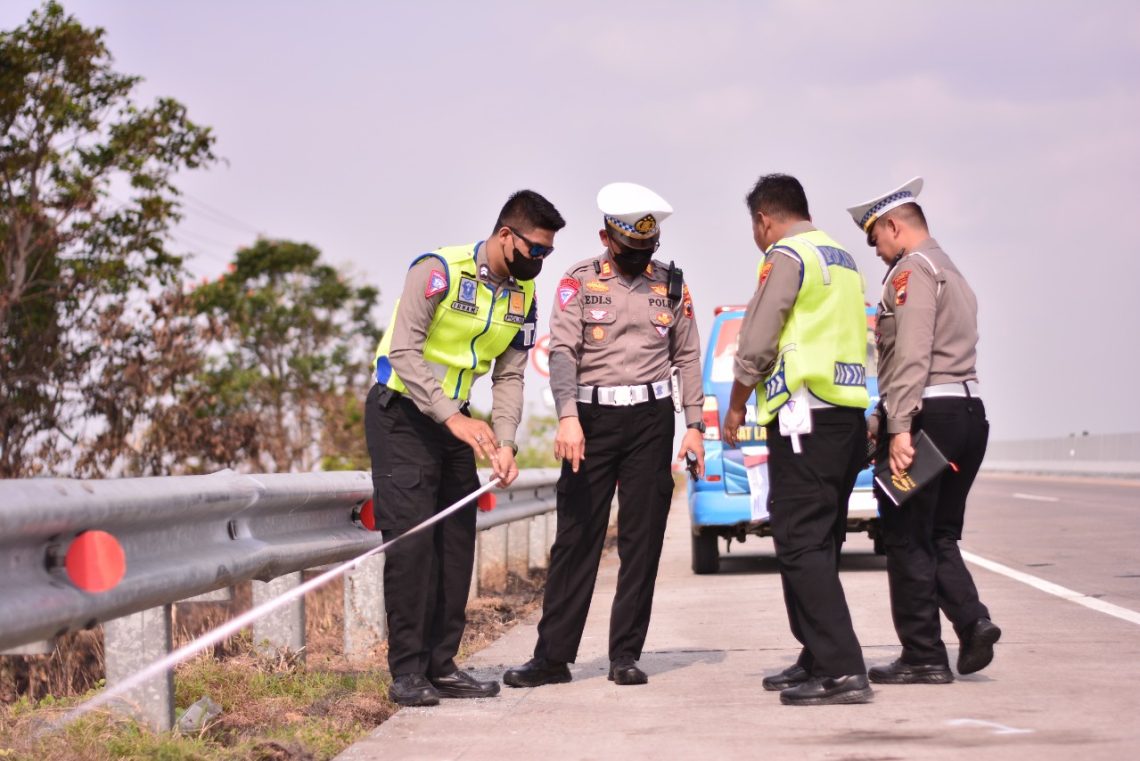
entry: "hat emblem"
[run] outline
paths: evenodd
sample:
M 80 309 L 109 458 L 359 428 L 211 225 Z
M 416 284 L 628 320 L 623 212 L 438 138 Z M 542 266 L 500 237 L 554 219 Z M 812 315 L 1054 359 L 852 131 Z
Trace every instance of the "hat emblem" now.
M 647 234 L 654 230 L 657 225 L 655 217 L 651 214 L 641 217 L 634 225 L 634 228 L 638 233 Z

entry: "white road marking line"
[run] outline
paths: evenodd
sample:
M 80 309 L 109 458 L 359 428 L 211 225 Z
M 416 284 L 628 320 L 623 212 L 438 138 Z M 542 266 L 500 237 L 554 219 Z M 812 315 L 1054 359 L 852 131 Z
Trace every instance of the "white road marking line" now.
M 983 720 L 971 719 L 955 719 L 945 722 L 950 726 L 974 726 L 993 729 L 992 734 L 999 735 L 1034 733 L 1034 729 L 1022 729 L 1010 727 L 1002 724 Z
M 1048 502 L 1052 503 L 1060 501 L 1057 497 L 1042 496 L 1024 493 L 1013 493 L 1012 497 L 1020 499 L 1033 501 Z
M 991 571 L 998 573 L 1042 591 L 1140 626 L 1140 613 L 1120 606 L 1115 605 L 1008 567 L 966 551 L 961 551 L 963 558 L 969 562 Z

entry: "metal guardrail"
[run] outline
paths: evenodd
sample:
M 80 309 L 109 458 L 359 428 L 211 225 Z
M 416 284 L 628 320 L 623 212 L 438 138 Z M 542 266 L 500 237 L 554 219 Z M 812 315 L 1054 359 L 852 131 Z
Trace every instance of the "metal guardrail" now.
M 0 651 L 44 639 L 251 580 L 267 581 L 287 574 L 352 558 L 382 543 L 380 534 L 366 529 L 360 522 L 359 509 L 372 495 L 371 476 L 364 472 L 261 475 L 241 475 L 226 471 L 215 475 L 107 480 L 35 479 L 0 481 Z M 74 585 L 65 568 L 68 550 L 78 536 L 93 529 L 108 532 L 118 540 L 126 559 L 126 572 L 119 583 L 105 592 L 89 593 Z M 481 530 L 553 510 L 557 469 L 525 470 L 509 489 L 496 491 L 498 505 L 494 511 L 478 515 Z
M 1118 433 L 1059 437 L 1044 439 L 1008 441 L 990 441 L 982 468 L 987 471 L 1041 474 L 1140 477 L 1140 433 Z

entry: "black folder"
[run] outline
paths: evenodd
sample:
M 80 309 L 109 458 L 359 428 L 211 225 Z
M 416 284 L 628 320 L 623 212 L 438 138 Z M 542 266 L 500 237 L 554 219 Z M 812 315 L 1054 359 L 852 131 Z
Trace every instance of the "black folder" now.
M 945 470 L 951 464 L 930 438 L 922 430 L 913 437 L 912 444 L 915 451 L 913 461 L 907 470 L 897 475 L 891 473 L 889 456 L 875 467 L 875 483 L 893 504 L 900 506 L 907 500 Z

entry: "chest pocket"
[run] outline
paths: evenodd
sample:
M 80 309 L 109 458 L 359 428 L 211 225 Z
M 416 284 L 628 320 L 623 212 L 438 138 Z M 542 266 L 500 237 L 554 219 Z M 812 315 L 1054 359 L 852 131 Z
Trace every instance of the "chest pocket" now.
M 616 318 L 614 310 L 608 307 L 586 307 L 583 312 L 583 327 L 584 339 L 587 344 L 598 346 L 612 343 Z

